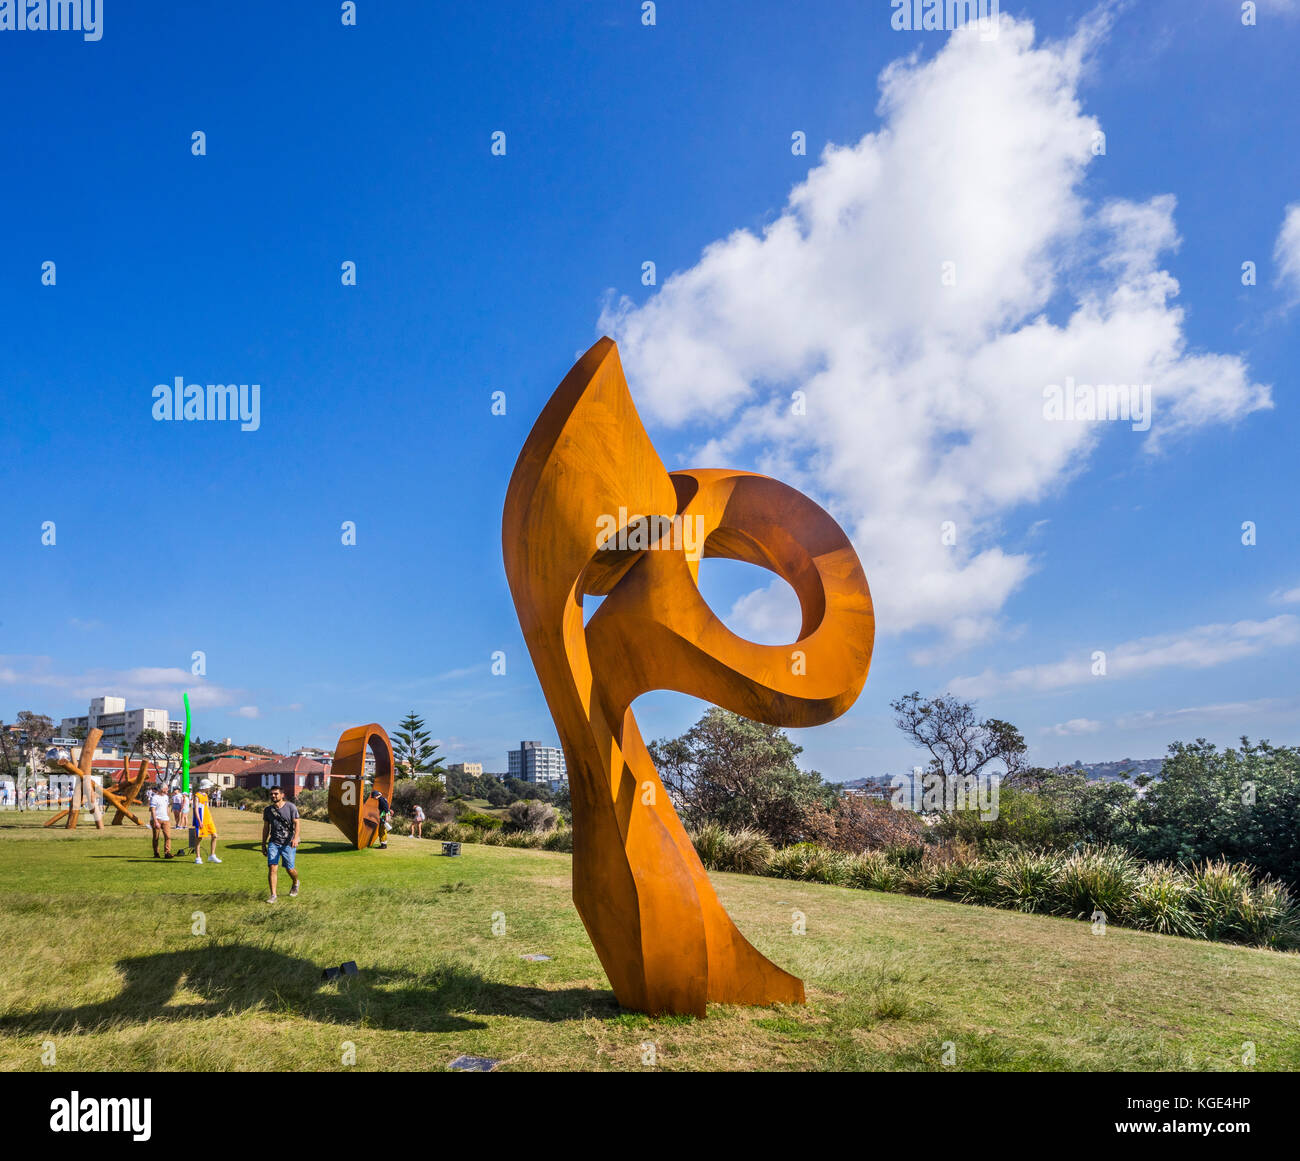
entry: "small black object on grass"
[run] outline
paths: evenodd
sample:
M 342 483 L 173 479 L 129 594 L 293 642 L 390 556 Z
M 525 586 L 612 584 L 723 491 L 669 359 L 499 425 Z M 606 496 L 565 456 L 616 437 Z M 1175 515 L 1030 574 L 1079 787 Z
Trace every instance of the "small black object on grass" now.
M 498 1061 L 490 1058 L 467 1055 L 460 1055 L 447 1066 L 448 1070 L 472 1072 L 489 1072 L 494 1070 Z
M 332 980 L 338 978 L 341 973 L 339 968 L 325 968 L 322 973 L 322 979 L 326 981 Z
M 442 855 L 450 857 L 459 857 L 461 854 L 461 843 L 454 841 L 442 841 Z
M 343 976 L 354 976 L 358 974 L 358 968 L 355 961 L 348 961 L 337 967 L 324 969 L 322 973 L 322 979 L 326 981 L 337 979 Z

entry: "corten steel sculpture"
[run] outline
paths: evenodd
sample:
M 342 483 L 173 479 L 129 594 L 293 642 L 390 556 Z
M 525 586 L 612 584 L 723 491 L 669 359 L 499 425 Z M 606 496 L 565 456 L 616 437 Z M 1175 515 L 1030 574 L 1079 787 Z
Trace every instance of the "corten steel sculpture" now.
M 48 828 L 53 826 L 61 819 L 66 819 L 66 828 L 76 829 L 83 802 L 88 801 L 91 805 L 97 829 L 103 830 L 102 811 L 91 775 L 94 753 L 102 736 L 102 729 L 90 729 L 82 745 L 79 767 L 64 759 L 60 759 L 56 765 L 74 777 L 73 792 L 68 801 L 70 806 L 52 817 L 44 826 Z
M 394 758 L 389 736 L 381 725 L 373 723 L 347 730 L 340 736 L 329 779 L 329 798 L 328 809 L 330 820 L 356 848 L 361 849 L 369 847 L 375 842 L 379 827 L 379 809 L 373 798 L 367 801 L 364 796 L 363 776 L 366 748 L 370 748 L 375 758 L 374 790 L 381 792 L 391 803 L 394 781 Z
M 504 565 L 525 638 L 566 754 L 574 819 L 573 898 L 621 1005 L 649 1012 L 704 1015 L 709 1001 L 760 1005 L 804 1001 L 803 983 L 762 957 L 739 932 L 720 904 L 647 752 L 629 706 L 645 691 L 670 689 L 712 701 L 749 718 L 789 728 L 829 722 L 853 704 L 867 677 L 874 634 L 874 616 L 864 571 L 846 535 L 824 510 L 797 491 L 769 477 L 722 469 L 667 472 L 638 418 L 612 340 L 597 342 L 574 366 L 547 404 L 525 443 L 508 488 L 503 524 Z M 799 639 L 789 646 L 761 646 L 734 635 L 711 610 L 697 588 L 698 564 L 682 531 L 689 519 L 705 555 L 732 558 L 768 568 L 786 580 L 798 595 L 803 616 Z M 583 596 L 605 598 L 583 628 Z M 613 524 L 629 534 L 596 545 Z
M 144 784 L 146 776 L 147 758 L 142 758 L 136 776 L 132 778 L 129 771 L 129 761 L 124 761 L 123 778 L 111 790 L 106 784 L 103 791 L 103 798 L 116 809 L 110 825 L 121 825 L 124 818 L 128 818 L 138 826 L 143 828 L 144 824 L 129 808 L 137 803 L 137 797 Z

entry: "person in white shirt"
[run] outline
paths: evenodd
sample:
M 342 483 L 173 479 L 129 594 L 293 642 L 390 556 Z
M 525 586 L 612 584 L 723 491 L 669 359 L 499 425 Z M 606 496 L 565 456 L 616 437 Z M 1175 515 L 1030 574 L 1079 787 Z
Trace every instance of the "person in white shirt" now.
M 410 833 L 412 837 L 420 838 L 422 833 L 422 827 L 425 820 L 425 813 L 422 807 L 418 804 L 413 807 L 412 821 L 410 827 Z
M 158 847 L 160 834 L 164 841 L 164 857 L 169 860 L 173 857 L 171 846 L 171 802 L 165 786 L 161 783 L 156 785 L 149 798 L 149 805 L 151 820 L 153 855 L 156 859 L 160 857 Z

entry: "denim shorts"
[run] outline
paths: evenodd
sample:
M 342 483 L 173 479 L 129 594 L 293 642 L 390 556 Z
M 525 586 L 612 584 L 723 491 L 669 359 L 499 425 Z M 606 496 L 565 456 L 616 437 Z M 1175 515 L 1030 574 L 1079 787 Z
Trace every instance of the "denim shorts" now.
M 281 863 L 288 869 L 294 869 L 296 853 L 296 848 L 287 843 L 281 844 L 270 842 L 267 847 L 267 860 L 270 867 Z

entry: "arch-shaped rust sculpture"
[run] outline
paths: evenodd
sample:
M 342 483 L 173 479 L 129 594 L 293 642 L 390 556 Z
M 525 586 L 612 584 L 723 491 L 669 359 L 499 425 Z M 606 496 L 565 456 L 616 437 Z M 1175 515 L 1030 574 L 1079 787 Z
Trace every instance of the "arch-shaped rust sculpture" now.
M 340 736 L 329 778 L 329 799 L 328 808 L 330 820 L 356 848 L 363 849 L 375 843 L 379 827 L 379 809 L 373 798 L 367 801 L 364 795 L 364 763 L 367 746 L 374 752 L 376 768 L 372 786 L 391 803 L 394 783 L 394 757 L 390 739 L 383 727 L 375 722 L 347 730 Z
M 804 1001 L 803 983 L 756 952 L 723 910 L 643 744 L 630 705 L 642 693 L 665 688 L 707 699 L 755 720 L 794 728 L 829 722 L 853 704 L 867 677 L 874 635 L 874 616 L 865 574 L 848 537 L 824 510 L 796 490 L 768 477 L 725 470 L 666 471 L 636 414 L 612 340 L 596 343 L 574 366 L 547 404 L 524 445 L 508 488 L 503 524 L 504 565 L 525 638 L 566 754 L 574 819 L 573 898 L 621 1005 L 650 1012 L 704 1015 L 708 1001 L 753 1004 Z M 705 556 L 730 557 L 765 567 L 783 577 L 799 596 L 803 616 L 799 639 L 789 646 L 760 646 L 734 635 L 711 610 L 697 589 L 698 567 L 681 523 L 649 529 L 649 548 L 598 548 L 602 528 L 631 527 L 643 516 L 692 520 Z M 583 594 L 605 597 L 584 628 Z

